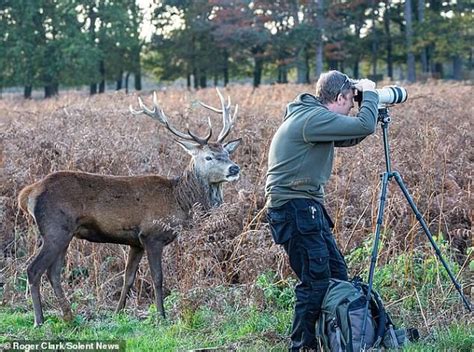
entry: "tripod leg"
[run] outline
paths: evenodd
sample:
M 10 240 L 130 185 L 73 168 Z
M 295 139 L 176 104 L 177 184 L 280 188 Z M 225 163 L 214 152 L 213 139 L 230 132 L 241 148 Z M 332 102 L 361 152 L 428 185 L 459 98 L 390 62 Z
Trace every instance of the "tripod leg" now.
M 421 214 L 418 210 L 403 181 L 399 173 L 395 171 L 393 174 L 397 183 L 402 191 L 409 204 L 411 208 L 415 214 L 418 221 L 423 229 L 431 244 L 440 262 L 441 262 L 448 274 L 455 287 L 459 293 L 465 305 L 469 312 L 472 312 L 471 304 L 470 303 L 463 293 L 460 284 L 456 280 L 453 274 L 442 256 L 441 252 L 438 247 L 432 236 L 428 227 Z
M 369 305 L 371 298 L 371 292 L 373 283 L 373 279 L 378 253 L 378 246 L 380 239 L 380 233 L 383 220 L 383 216 L 386 198 L 387 190 L 388 183 L 391 177 L 391 173 L 385 172 L 382 176 L 382 185 L 379 202 L 376 226 L 374 243 L 371 258 L 371 263 L 369 272 L 368 285 L 368 291 L 366 297 L 366 305 L 364 311 L 362 327 L 361 346 L 362 350 L 365 350 L 365 333 L 367 321 Z

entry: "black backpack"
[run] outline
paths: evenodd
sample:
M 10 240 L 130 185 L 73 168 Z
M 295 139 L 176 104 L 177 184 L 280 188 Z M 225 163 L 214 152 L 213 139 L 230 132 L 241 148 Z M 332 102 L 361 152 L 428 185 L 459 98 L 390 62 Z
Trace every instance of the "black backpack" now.
M 361 345 L 362 329 L 368 286 L 358 276 L 350 281 L 331 279 L 328 290 L 323 301 L 320 317 L 318 323 L 318 333 L 326 350 L 334 352 L 344 351 L 357 352 L 373 348 L 399 348 L 404 346 L 410 341 L 418 338 L 418 332 L 414 329 L 396 329 L 390 316 L 385 309 L 379 294 L 372 289 L 365 331 L 364 346 Z

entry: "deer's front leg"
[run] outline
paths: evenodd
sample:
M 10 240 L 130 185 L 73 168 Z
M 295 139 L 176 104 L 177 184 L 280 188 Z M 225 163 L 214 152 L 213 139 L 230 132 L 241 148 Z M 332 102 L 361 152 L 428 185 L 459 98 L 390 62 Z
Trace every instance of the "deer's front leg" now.
M 119 302 L 116 311 L 117 314 L 119 312 L 124 308 L 128 293 L 135 279 L 137 270 L 142 257 L 144 252 L 143 248 L 131 246 L 129 250 L 124 279 L 122 290 Z
M 163 302 L 163 289 L 162 284 L 163 280 L 162 269 L 162 255 L 163 249 L 165 244 L 160 240 L 152 238 L 144 238 L 143 241 L 147 256 L 154 286 L 156 306 L 159 314 L 160 313 L 163 318 L 165 318 L 165 314 Z

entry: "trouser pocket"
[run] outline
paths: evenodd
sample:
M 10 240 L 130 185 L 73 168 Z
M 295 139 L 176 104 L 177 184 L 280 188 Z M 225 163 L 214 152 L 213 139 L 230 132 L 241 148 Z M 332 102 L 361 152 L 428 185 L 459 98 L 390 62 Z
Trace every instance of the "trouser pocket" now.
M 294 228 L 292 219 L 291 214 L 287 212 L 284 208 L 279 208 L 277 209 L 268 209 L 267 213 L 267 217 L 270 227 L 271 232 L 273 239 L 276 244 L 282 244 L 286 242 L 291 238 L 294 231 Z
M 308 252 L 308 269 L 307 273 L 309 282 L 313 282 L 324 281 L 330 277 L 329 256 L 329 252 L 326 246 L 323 247 L 310 249 L 309 248 Z
M 297 229 L 300 234 L 305 235 L 320 235 L 322 228 L 323 223 L 322 221 L 324 216 L 322 211 L 321 206 L 317 205 L 314 201 L 303 199 L 299 199 L 292 203 L 294 207 L 296 222 Z

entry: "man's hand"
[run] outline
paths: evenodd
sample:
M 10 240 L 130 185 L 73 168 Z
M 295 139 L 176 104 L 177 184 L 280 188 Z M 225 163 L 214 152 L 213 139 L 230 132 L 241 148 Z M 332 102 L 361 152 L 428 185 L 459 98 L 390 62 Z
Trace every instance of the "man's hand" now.
M 355 84 L 355 88 L 362 92 L 369 91 L 375 91 L 376 83 L 368 79 L 361 79 Z

